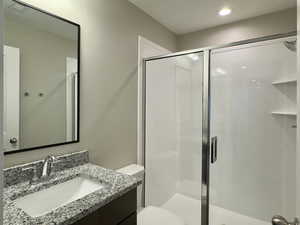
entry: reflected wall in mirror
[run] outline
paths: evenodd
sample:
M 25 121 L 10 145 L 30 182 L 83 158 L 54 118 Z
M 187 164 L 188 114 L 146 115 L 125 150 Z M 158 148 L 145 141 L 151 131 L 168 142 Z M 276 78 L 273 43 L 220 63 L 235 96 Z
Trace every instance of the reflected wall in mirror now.
M 3 132 L 5 153 L 9 153 L 76 142 L 79 142 L 79 129 L 78 125 L 79 117 L 79 60 L 80 26 L 76 24 L 25 4 L 10 0 L 5 0 L 5 30 L 4 63 L 4 126 Z

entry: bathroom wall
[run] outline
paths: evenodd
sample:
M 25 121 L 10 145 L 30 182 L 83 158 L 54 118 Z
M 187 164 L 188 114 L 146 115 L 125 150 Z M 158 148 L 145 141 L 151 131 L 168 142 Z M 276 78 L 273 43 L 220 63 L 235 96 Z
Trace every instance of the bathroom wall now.
M 3 107 L 3 62 L 3 54 L 0 54 L 0 91 L 1 89 L 0 96 L 0 118 L 4 118 L 2 117 Z M 3 12 L 3 0 L 0 0 L 0 52 L 3 52 L 3 17 L 4 19 Z M 3 174 L 1 171 L 0 176 L 0 200 L 1 198 L 2 199 L 3 193 Z M 1 200 L 0 203 L 0 225 L 4 224 L 3 223 L 3 201 Z M 0 154 L 0 169 L 2 172 L 3 166 L 3 152 L 1 149 Z M 0 119 L 0 132 L 2 135 L 2 119 Z M 2 150 L 2 138 L 0 138 L 0 146 Z
M 58 147 L 38 150 L 5 156 L 5 167 L 42 158 L 49 154 L 57 154 L 85 149 L 90 150 L 90 158 L 92 162 L 110 168 L 117 168 L 136 162 L 137 136 L 137 86 L 138 34 L 172 51 L 176 51 L 176 36 L 126 0 L 53 0 L 49 1 L 31 0 L 24 1 L 31 4 L 80 24 L 82 29 L 81 52 L 81 110 L 80 130 L 81 138 L 80 143 Z
M 20 145 L 21 148 L 27 148 L 49 144 L 62 143 L 66 141 L 66 58 L 69 57 L 77 58 L 77 42 L 73 40 L 65 38 L 56 34 L 47 32 L 31 25 L 14 18 L 6 16 L 5 27 L 5 44 L 9 46 L 15 47 L 20 49 L 20 83 L 21 92 L 20 101 L 21 102 L 20 109 Z M 38 96 L 40 92 L 44 94 L 43 98 Z M 24 96 L 24 92 L 29 92 L 29 96 Z M 51 118 L 51 121 L 44 119 Z M 47 45 L 44 44 L 46 39 Z
M 189 33 L 178 37 L 178 50 L 184 50 L 224 44 L 254 38 L 275 34 L 280 33 L 285 33 L 297 30 L 297 12 L 296 8 L 290 9 L 265 15 L 223 25 L 198 31 L 198 32 Z
M 297 186 L 296 187 L 297 192 L 296 195 L 297 208 L 296 213 L 296 215 L 299 219 L 300 215 L 300 162 L 300 146 L 299 148 L 300 142 L 300 125 L 299 127 L 300 121 L 300 116 L 299 116 L 297 118 L 298 129 L 297 127 L 297 152 L 296 150 L 297 155 L 296 160 L 297 160 L 296 167 L 297 168 L 296 175 L 297 175 L 296 182 Z M 300 41 L 297 41 L 297 58 L 298 68 L 297 66 L 298 74 L 298 79 L 297 86 L 298 90 L 297 97 L 298 103 L 298 107 L 297 109 L 298 115 L 300 115 L 300 68 Z M 297 0 L 297 29 L 298 33 L 297 38 L 300 40 L 300 32 L 299 34 L 300 28 L 300 0 Z

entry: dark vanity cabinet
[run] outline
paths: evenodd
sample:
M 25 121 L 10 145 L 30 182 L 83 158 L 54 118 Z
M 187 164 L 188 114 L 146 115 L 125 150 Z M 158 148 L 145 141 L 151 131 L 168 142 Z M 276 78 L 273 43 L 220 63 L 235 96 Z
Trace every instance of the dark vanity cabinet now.
M 137 196 L 136 189 L 133 190 L 114 200 L 108 204 L 102 207 L 96 211 L 88 215 L 82 219 L 73 224 L 74 225 L 137 225 L 137 212 L 136 214 L 137 206 Z

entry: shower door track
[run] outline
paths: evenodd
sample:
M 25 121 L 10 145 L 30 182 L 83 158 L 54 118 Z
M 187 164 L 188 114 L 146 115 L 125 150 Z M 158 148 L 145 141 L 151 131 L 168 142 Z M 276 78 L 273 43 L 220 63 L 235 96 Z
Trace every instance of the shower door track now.
M 143 59 L 143 73 L 142 77 L 143 83 L 142 92 L 143 104 L 142 106 L 143 114 L 143 157 L 144 167 L 146 168 L 145 152 L 146 148 L 145 143 L 146 145 L 146 65 L 148 61 L 152 61 L 186 55 L 200 53 L 204 53 L 204 69 L 202 87 L 202 167 L 201 172 L 202 176 L 201 181 L 201 225 L 209 225 L 209 194 L 210 166 L 210 107 L 211 103 L 210 90 L 210 79 L 211 75 L 210 70 L 211 66 L 210 64 L 211 54 L 212 50 L 217 50 L 249 44 L 251 44 L 268 41 L 297 36 L 297 30 L 292 32 L 272 35 L 240 41 L 227 44 L 208 47 L 195 49 L 173 53 L 159 56 L 151 57 Z M 143 188 L 144 192 L 143 197 L 143 202 L 145 205 L 145 178 Z

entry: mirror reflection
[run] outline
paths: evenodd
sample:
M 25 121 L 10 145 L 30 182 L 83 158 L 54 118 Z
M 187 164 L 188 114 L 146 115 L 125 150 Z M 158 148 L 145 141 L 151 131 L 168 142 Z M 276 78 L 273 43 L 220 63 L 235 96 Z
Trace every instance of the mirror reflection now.
M 78 84 L 79 80 L 78 67 L 78 45 L 79 27 L 75 24 L 69 22 L 14 1 L 5 1 L 5 35 L 4 58 L 4 142 L 5 152 L 12 152 L 22 150 L 55 145 L 78 141 Z

